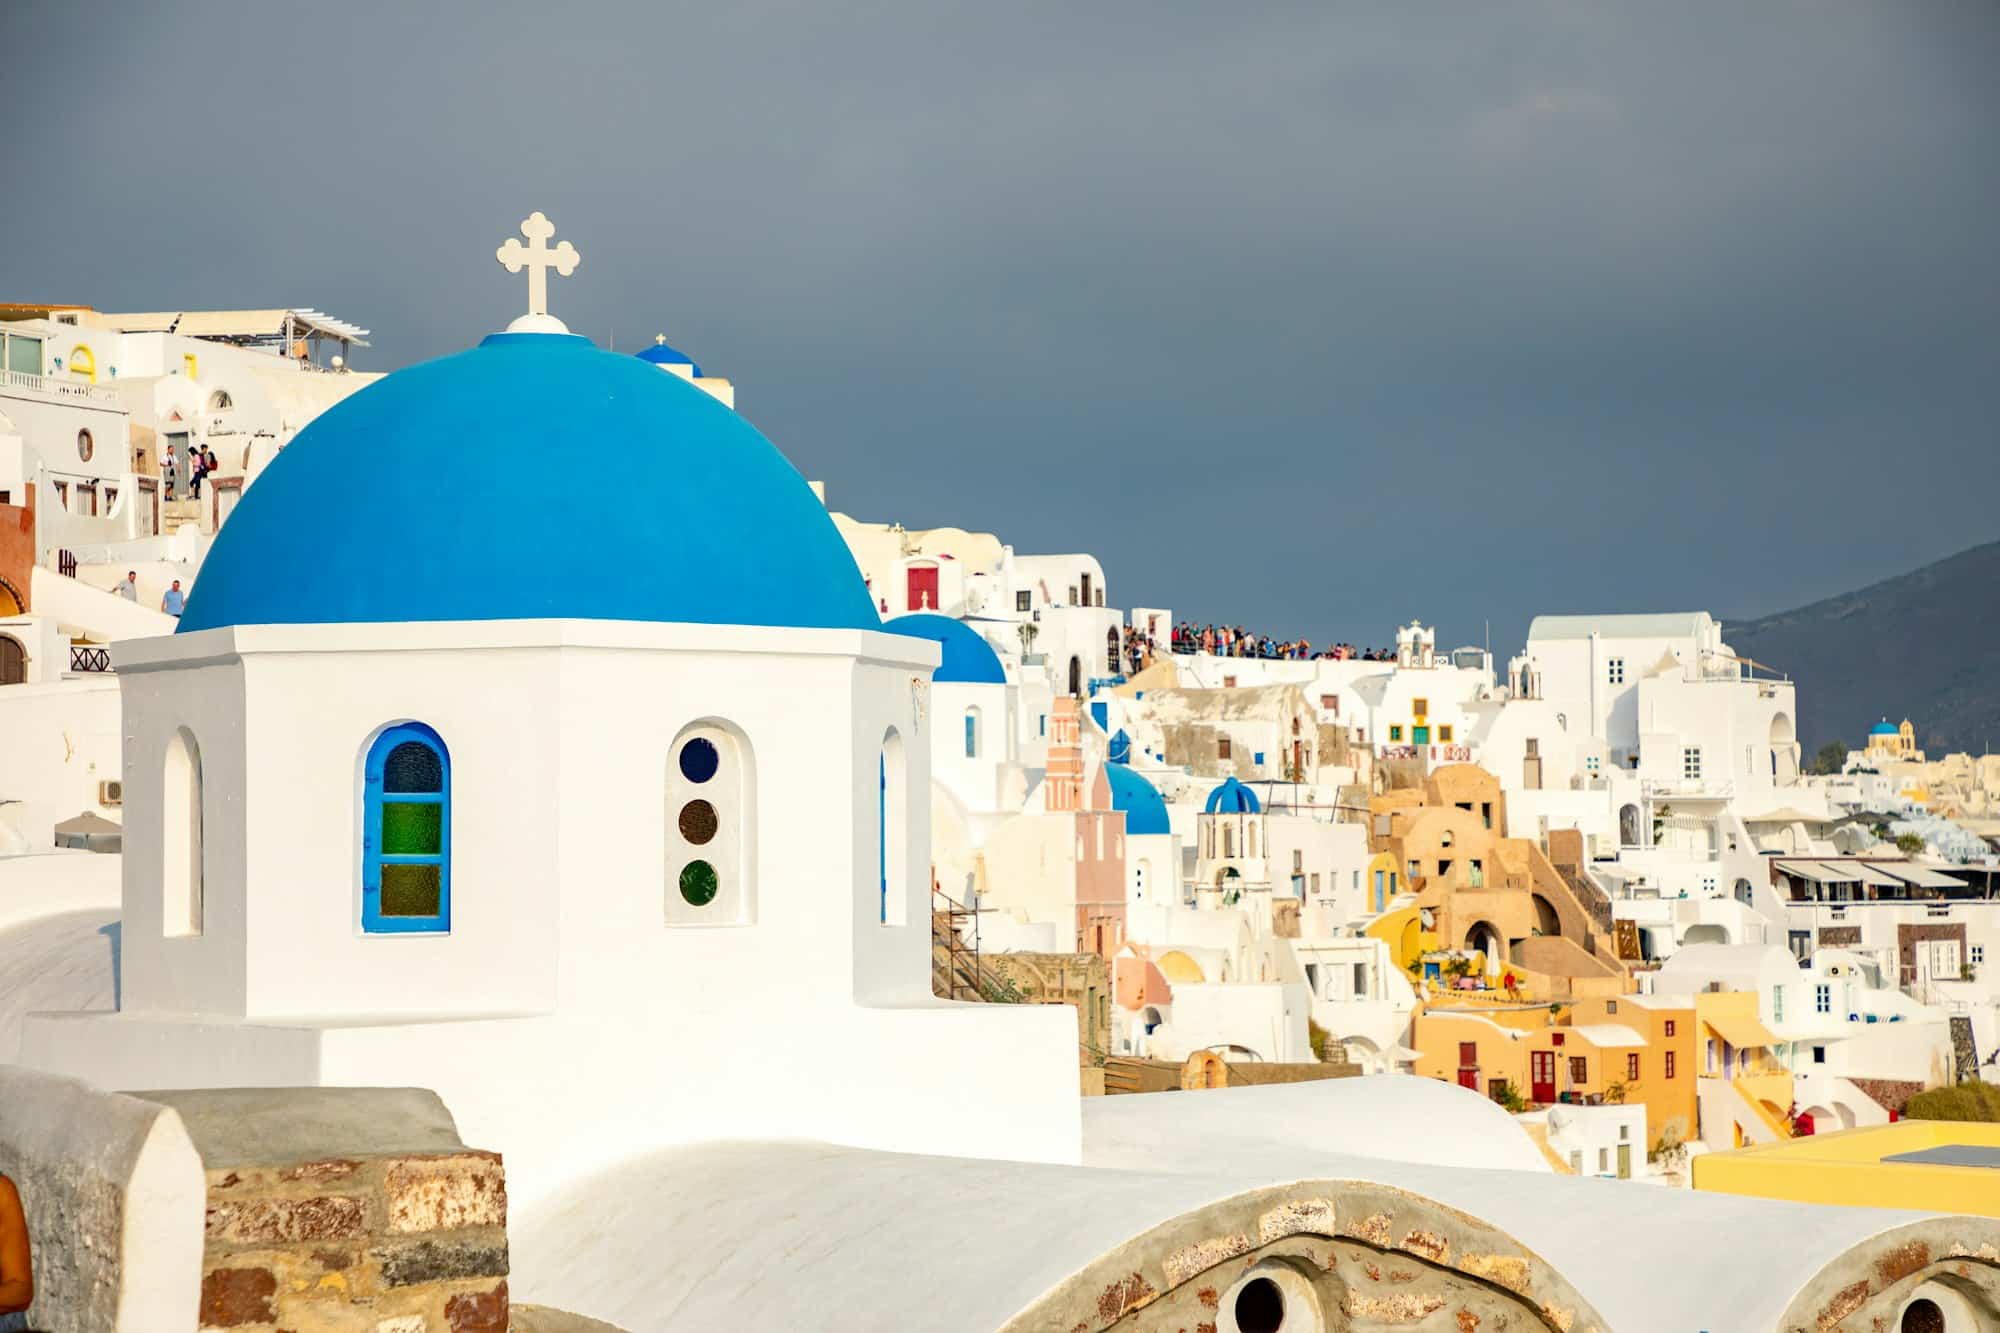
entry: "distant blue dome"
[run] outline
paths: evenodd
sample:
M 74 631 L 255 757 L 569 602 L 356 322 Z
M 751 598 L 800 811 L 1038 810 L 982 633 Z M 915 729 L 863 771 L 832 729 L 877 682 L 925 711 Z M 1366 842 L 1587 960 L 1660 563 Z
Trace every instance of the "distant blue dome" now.
M 667 344 L 661 342 L 647 348 L 637 354 L 638 359 L 657 365 L 685 365 L 691 367 L 692 373 L 699 378 L 703 373 L 699 365 L 690 357 Z
M 1128 734 L 1122 727 L 1110 739 L 1108 747 L 1108 759 L 1112 764 L 1125 764 L 1130 762 L 1132 743 Z
M 1136 836 L 1166 834 L 1171 831 L 1166 804 L 1155 788 L 1144 778 L 1122 763 L 1115 762 L 1105 765 L 1115 809 L 1126 814 L 1126 834 Z
M 942 646 L 941 663 L 932 677 L 935 682 L 1005 684 L 1005 673 L 997 654 L 982 636 L 959 620 L 933 613 L 916 613 L 895 618 L 885 623 L 883 629 L 911 637 L 928 639 Z
M 879 630 L 880 620 L 853 558 L 818 498 L 789 462 L 743 418 L 689 382 L 571 335 L 495 334 L 473 349 L 397 372 L 327 409 L 275 457 L 220 530 L 187 602 L 181 633 L 232 625 L 574 618 Z M 563 468 L 603 469 L 609 485 L 572 483 Z
M 1901 732 L 1896 725 L 1888 723 L 1885 719 L 1869 729 L 1869 736 L 1898 736 Z
M 1212 790 L 1206 801 L 1205 813 L 1260 813 L 1261 805 L 1254 791 L 1232 776 Z

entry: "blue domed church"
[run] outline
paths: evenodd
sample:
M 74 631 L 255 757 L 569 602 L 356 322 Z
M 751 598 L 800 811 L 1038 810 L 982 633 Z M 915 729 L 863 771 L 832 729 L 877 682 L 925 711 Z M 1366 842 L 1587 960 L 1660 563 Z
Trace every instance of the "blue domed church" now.
M 1079 1151 L 1074 1022 L 1060 1010 L 948 1004 L 931 996 L 930 745 L 931 695 L 940 639 L 885 631 L 847 548 L 805 479 L 748 421 L 672 366 L 600 350 L 547 315 L 546 300 L 467 351 L 393 373 L 320 417 L 271 464 L 218 537 L 175 635 L 117 646 L 125 722 L 126 825 L 117 1013 L 32 1018 L 23 1035 L 24 1061 L 114 1089 L 318 1085 L 426 1086 L 442 1095 L 467 1139 L 504 1152 L 515 1208 L 525 1210 L 638 1154 L 716 1136 L 796 1138 L 887 1148 L 1071 1161 Z M 992 668 L 945 638 L 941 655 L 980 689 Z M 617 485 L 587 481 L 594 458 Z

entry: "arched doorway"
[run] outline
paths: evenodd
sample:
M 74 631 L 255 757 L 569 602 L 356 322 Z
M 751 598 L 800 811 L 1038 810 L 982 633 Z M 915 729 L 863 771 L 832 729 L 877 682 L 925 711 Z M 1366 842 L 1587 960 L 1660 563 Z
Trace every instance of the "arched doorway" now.
M 1533 894 L 1532 899 L 1536 916 L 1536 927 L 1543 936 L 1558 936 L 1562 934 L 1559 914 L 1551 902 L 1541 894 Z
M 26 677 L 26 651 L 20 641 L 9 635 L 0 634 L 0 686 L 25 683 Z
M 1493 923 L 1481 920 L 1474 923 L 1467 929 L 1462 948 L 1483 953 L 1486 974 L 1492 975 L 1497 973 L 1505 961 L 1505 941 Z
M 13 616 L 25 614 L 26 610 L 25 602 L 17 589 L 5 579 L 0 579 L 0 616 Z
M 1726 944 L 1730 943 L 1729 931 L 1724 925 L 1713 923 L 1704 923 L 1691 926 L 1687 929 L 1682 940 L 1683 946 L 1707 943 Z
M 1642 822 L 1639 808 L 1636 804 L 1628 803 L 1620 807 L 1619 816 L 1620 844 L 1627 847 L 1643 846 L 1642 837 Z
M 1790 783 L 1798 777 L 1798 753 L 1794 723 L 1787 713 L 1779 712 L 1772 717 L 1769 730 L 1770 762 L 1774 780 L 1781 785 Z
M 1083 690 L 1083 679 L 1080 658 L 1073 656 L 1069 659 L 1068 680 L 1068 693 L 1075 697 L 1081 697 Z

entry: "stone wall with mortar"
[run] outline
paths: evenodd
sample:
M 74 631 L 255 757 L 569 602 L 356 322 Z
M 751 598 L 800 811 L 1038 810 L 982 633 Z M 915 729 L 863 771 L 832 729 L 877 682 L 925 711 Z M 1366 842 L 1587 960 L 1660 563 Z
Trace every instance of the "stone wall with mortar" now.
M 193 1326 L 201 1245 L 203 1187 L 199 1160 L 178 1116 L 168 1108 L 118 1094 L 101 1092 L 75 1080 L 0 1064 L 0 1171 L 16 1183 L 27 1219 L 36 1296 L 26 1316 L 0 1316 L 0 1329 L 32 1328 L 52 1333 L 107 1333 Z
M 148 1093 L 180 1107 L 203 1161 L 207 1201 L 199 1301 L 200 1329 L 252 1333 L 311 1329 L 337 1333 L 506 1333 L 509 1325 L 506 1176 L 499 1155 L 464 1147 L 434 1094 L 417 1090 L 312 1088 Z

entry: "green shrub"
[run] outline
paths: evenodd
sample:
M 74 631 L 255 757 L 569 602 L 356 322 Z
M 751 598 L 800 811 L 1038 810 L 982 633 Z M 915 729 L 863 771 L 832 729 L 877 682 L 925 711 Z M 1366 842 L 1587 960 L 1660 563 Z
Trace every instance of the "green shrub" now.
M 1904 1113 L 1906 1118 L 1922 1120 L 2000 1123 L 2000 1086 L 1976 1081 L 1969 1081 L 1954 1086 L 1935 1089 L 1917 1094 L 1908 1101 Z

